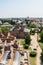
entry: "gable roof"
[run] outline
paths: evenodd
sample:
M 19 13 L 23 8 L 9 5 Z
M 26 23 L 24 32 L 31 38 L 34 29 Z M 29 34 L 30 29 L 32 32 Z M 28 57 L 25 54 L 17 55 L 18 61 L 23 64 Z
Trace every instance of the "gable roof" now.
M 4 22 L 2 26 L 13 26 L 7 22 L 5 22 L 5 24 Z
M 10 24 L 7 22 L 3 23 L 5 25 L 12 25 Z

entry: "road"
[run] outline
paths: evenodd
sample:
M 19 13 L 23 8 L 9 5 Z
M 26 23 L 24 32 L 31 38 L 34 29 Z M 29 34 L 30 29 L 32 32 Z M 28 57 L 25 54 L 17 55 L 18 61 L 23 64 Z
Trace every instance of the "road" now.
M 31 49 L 34 50 L 32 49 L 37 48 L 37 54 L 36 61 L 36 65 L 42 65 L 39 63 L 41 63 L 40 59 L 41 49 L 37 41 L 37 33 L 34 34 L 36 35 L 31 35 L 31 40 L 32 38 L 31 42 L 31 46 L 32 44 Z

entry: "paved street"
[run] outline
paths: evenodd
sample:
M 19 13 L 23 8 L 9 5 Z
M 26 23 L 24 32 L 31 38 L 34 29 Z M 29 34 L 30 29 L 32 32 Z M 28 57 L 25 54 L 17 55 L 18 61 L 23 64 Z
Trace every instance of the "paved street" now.
M 32 34 L 31 38 L 32 40 L 31 41 L 32 47 L 31 45 L 32 50 L 35 48 L 37 48 L 37 54 L 36 61 L 36 65 L 40 65 L 40 57 L 41 49 L 37 41 L 37 33 L 33 36 Z

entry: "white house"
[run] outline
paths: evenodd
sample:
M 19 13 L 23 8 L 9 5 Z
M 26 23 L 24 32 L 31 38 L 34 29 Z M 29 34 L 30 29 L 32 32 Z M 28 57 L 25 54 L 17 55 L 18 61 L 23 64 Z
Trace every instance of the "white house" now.
M 5 22 L 5 24 L 4 22 L 2 26 L 1 24 L 1 27 L 5 26 L 9 28 L 10 29 L 14 26 L 12 25 L 7 22 Z

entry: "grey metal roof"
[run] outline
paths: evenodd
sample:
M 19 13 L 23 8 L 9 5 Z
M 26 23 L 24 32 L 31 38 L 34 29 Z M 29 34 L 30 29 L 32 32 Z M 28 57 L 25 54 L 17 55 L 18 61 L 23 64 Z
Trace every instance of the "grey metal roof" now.
M 21 23 L 23 22 L 19 20 L 17 23 Z
M 5 22 L 5 24 L 4 22 L 2 26 L 5 26 L 3 25 L 8 26 L 13 26 L 7 22 Z
M 30 29 L 24 28 L 24 32 L 30 32 Z
M 14 27 L 13 27 L 9 30 L 12 31 L 13 31 Z

